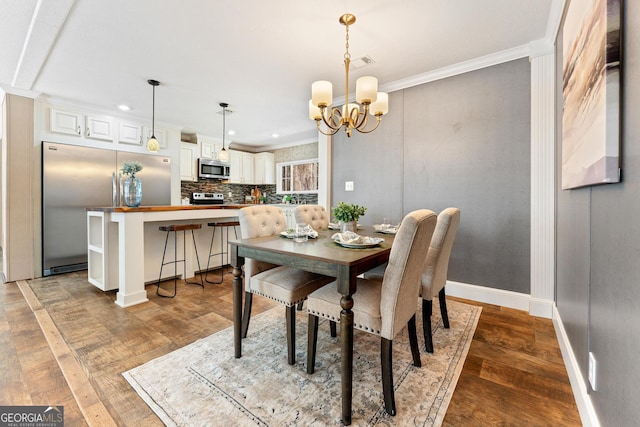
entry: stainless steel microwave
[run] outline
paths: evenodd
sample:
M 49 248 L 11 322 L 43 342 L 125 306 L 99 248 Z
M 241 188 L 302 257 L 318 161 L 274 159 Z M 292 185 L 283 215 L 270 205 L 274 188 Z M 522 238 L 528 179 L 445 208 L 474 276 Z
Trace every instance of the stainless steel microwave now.
M 198 174 L 199 178 L 220 179 L 224 180 L 229 179 L 230 169 L 229 163 L 222 162 L 218 160 L 210 159 L 206 159 L 200 158 L 198 161 Z

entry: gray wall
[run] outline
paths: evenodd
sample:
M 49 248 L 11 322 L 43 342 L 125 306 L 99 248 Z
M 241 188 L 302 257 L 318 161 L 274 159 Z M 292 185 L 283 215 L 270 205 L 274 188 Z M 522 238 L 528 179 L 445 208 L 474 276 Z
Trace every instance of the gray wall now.
M 365 205 L 369 209 L 360 222 L 366 224 L 379 223 L 385 216 L 397 221 L 413 209 L 428 208 L 437 213 L 449 206 L 461 208 L 462 217 L 450 264 L 449 280 L 526 293 L 530 293 L 530 69 L 528 59 L 522 59 L 403 90 L 390 94 L 390 113 L 384 117 L 379 129 L 369 135 L 356 134 L 349 139 L 341 132 L 334 136 L 332 206 L 343 200 Z M 344 181 L 354 180 L 355 192 L 344 192 Z
M 636 401 L 640 391 L 640 370 L 637 363 L 640 347 L 640 220 L 640 123 L 637 118 L 640 107 L 640 34 L 640 2 L 626 1 L 624 25 L 623 114 L 622 155 L 623 183 L 573 190 L 561 190 L 558 173 L 557 238 L 557 306 L 585 380 L 588 385 L 587 364 L 589 350 L 594 353 L 598 368 L 598 389 L 589 393 L 602 426 L 623 426 L 640 425 L 640 410 Z M 558 94 L 561 102 L 561 74 L 558 73 Z M 558 143 L 561 141 L 561 118 L 559 117 Z

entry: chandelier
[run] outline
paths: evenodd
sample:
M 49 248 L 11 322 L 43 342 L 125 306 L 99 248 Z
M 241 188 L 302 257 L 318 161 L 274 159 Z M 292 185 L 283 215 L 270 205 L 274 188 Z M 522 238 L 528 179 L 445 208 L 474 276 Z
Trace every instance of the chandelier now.
M 317 81 L 312 84 L 312 98 L 309 102 L 309 118 L 316 121 L 318 130 L 325 135 L 333 135 L 343 128 L 347 137 L 351 137 L 353 130 L 363 133 L 370 133 L 377 128 L 383 115 L 388 112 L 388 93 L 378 92 L 378 83 L 375 77 L 367 76 L 358 78 L 356 82 L 356 103 L 349 103 L 349 67 L 351 60 L 351 56 L 349 52 L 349 26 L 355 24 L 356 18 L 353 14 L 343 14 L 338 21 L 346 27 L 346 50 L 344 56 L 345 72 L 346 76 L 345 103 L 342 109 L 335 107 L 329 109 L 333 101 L 332 84 L 328 81 Z M 367 129 L 368 119 L 368 114 L 376 116 L 376 125 Z M 321 121 L 327 126 L 327 133 L 321 127 Z

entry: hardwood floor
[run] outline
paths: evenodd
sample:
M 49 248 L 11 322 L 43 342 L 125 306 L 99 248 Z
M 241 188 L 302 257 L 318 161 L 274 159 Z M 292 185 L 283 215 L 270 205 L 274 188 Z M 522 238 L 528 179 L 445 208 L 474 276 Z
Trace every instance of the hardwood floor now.
M 74 391 L 84 406 L 89 392 L 94 390 L 116 425 L 163 425 L 120 374 L 125 371 L 225 328 L 231 325 L 231 275 L 226 275 L 222 285 L 207 284 L 204 289 L 179 282 L 177 298 L 169 299 L 156 296 L 154 285 L 147 286 L 150 302 L 125 309 L 115 306 L 115 292 L 103 292 L 86 282 L 86 271 L 29 281 L 28 286 L 53 322 L 87 378 L 84 385 L 74 384 Z M 551 320 L 530 317 L 526 312 L 463 300 L 459 301 L 482 306 L 483 310 L 464 367 L 444 421 L 445 426 L 525 425 L 530 426 L 580 426 L 581 424 Z M 89 417 L 87 422 L 70 389 L 40 328 L 37 318 L 15 282 L 0 286 L 0 360 L 4 368 L 0 376 L 0 405 L 64 405 L 66 425 L 109 425 L 110 420 Z M 253 315 L 279 305 L 256 295 L 253 306 Z

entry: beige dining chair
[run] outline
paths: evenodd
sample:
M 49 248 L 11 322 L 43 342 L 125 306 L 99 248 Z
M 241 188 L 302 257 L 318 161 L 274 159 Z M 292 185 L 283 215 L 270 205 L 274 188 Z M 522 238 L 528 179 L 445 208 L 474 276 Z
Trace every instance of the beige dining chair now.
M 315 230 L 324 230 L 328 229 L 329 223 L 329 216 L 323 206 L 319 205 L 299 205 L 294 210 L 294 215 L 296 223 L 305 223 L 310 225 Z
M 426 352 L 434 353 L 431 320 L 433 298 L 438 295 L 441 314 L 444 328 L 448 329 L 450 326 L 446 302 L 445 287 L 447 279 L 449 262 L 460 219 L 460 209 L 451 207 L 443 210 L 438 216 L 437 224 L 426 257 L 425 269 L 422 275 L 421 284 L 423 330 Z M 386 264 L 364 273 L 364 277 L 371 280 L 382 280 Z
M 247 336 L 251 312 L 253 294 L 260 295 L 286 305 L 286 325 L 288 356 L 288 364 L 295 365 L 295 308 L 297 304 L 304 301 L 310 293 L 331 282 L 333 278 L 297 269 L 259 261 L 247 258 L 244 267 L 245 293 L 245 299 L 242 323 L 242 338 Z M 283 211 L 278 207 L 266 205 L 258 205 L 240 209 L 238 217 L 242 239 L 271 236 L 276 236 L 286 229 L 286 221 Z
M 420 367 L 421 363 L 416 332 L 416 320 L 417 300 L 420 290 L 420 279 L 424 265 L 426 252 L 436 224 L 436 215 L 431 211 L 425 209 L 412 212 L 405 216 L 393 242 L 387 267 L 382 281 L 357 278 L 357 292 L 353 294 L 354 328 L 376 335 L 381 336 L 381 361 L 383 393 L 386 413 L 396 415 L 393 383 L 392 360 L 392 341 L 407 324 L 414 366 Z M 341 310 L 340 297 L 335 280 L 330 284 L 310 294 L 307 301 L 309 314 L 308 337 L 307 372 L 311 375 L 315 369 L 316 345 L 319 316 L 339 323 Z

